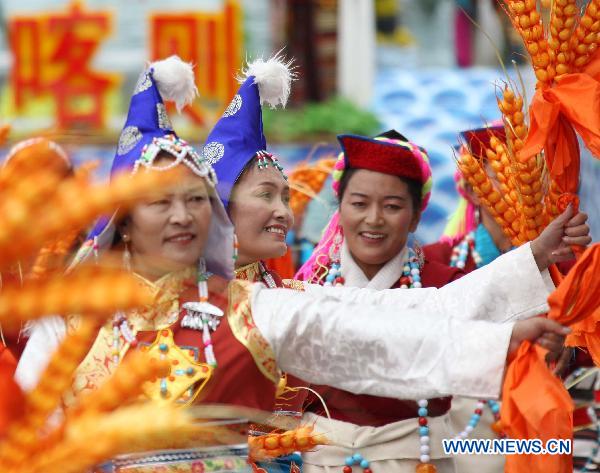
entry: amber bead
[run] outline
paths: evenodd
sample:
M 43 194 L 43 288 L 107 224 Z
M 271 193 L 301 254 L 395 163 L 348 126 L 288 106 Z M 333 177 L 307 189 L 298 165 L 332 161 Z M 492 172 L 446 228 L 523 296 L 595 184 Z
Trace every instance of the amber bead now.
M 436 466 L 430 463 L 420 463 L 416 468 L 416 473 L 437 473 L 437 469 Z

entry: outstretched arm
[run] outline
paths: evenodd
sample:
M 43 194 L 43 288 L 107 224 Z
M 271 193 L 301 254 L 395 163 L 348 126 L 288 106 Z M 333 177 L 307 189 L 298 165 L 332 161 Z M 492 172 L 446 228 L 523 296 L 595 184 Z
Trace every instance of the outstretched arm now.
M 546 270 L 540 274 L 529 243 L 502 256 L 490 264 L 471 273 L 439 289 L 433 288 L 403 290 L 393 289 L 380 291 L 355 288 L 327 287 L 305 284 L 306 291 L 318 297 L 328 297 L 336 300 L 367 305 L 371 304 L 392 306 L 401 313 L 403 308 L 410 309 L 416 307 L 425 312 L 463 320 L 485 320 L 497 322 L 513 321 L 538 315 L 548 310 L 547 299 L 554 287 Z
M 409 309 L 368 304 L 344 303 L 329 297 L 316 297 L 310 294 L 284 289 L 267 289 L 257 285 L 253 290 L 252 311 L 257 326 L 273 349 L 280 368 L 307 381 L 337 387 L 351 392 L 406 399 L 414 399 L 454 395 L 489 398 L 499 396 L 509 345 L 513 350 L 523 339 L 538 340 L 548 329 L 547 324 L 556 331 L 562 330 L 561 326 L 545 319 L 534 319 L 516 323 L 497 324 L 488 322 L 459 320 L 436 313 L 422 312 L 417 305 Z

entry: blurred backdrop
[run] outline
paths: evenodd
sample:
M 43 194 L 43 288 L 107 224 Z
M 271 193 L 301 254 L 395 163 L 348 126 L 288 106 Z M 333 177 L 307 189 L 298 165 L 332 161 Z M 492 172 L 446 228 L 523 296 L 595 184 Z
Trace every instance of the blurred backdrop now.
M 433 165 L 434 191 L 417 236 L 421 242 L 436 241 L 455 202 L 453 147 L 461 130 L 480 126 L 499 118 L 495 92 L 507 79 L 523 84 L 529 96 L 533 95 L 531 72 L 501 8 L 492 0 L 168 0 L 1 0 L 0 5 L 0 124 L 11 125 L 10 137 L 0 152 L 1 160 L 11 143 L 35 134 L 46 134 L 65 146 L 76 163 L 98 159 L 98 179 L 106 176 L 136 79 L 146 63 L 175 53 L 194 64 L 200 99 L 179 116 L 170 109 L 173 125 L 181 136 L 201 147 L 208 132 L 234 94 L 237 86 L 235 76 L 246 58 L 269 55 L 281 49 L 296 61 L 299 77 L 295 83 L 287 110 L 265 112 L 264 121 L 269 146 L 289 171 L 300 162 L 338 154 L 336 133 L 374 134 L 393 127 L 428 150 Z M 584 151 L 581 193 L 583 209 L 590 214 L 594 240 L 600 239 L 600 206 L 596 191 L 600 178 L 600 163 Z M 335 202 L 326 183 L 319 198 L 310 205 L 299 235 L 315 241 Z

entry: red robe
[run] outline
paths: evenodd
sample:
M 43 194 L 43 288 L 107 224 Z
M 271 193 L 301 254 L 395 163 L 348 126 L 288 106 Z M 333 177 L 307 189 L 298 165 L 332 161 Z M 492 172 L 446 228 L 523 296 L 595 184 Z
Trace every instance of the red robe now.
M 328 386 L 312 386 L 312 388 L 320 394 L 329 410 L 332 419 L 338 420 L 364 426 L 381 426 L 407 419 L 417 418 L 418 404 L 414 401 L 386 398 L 362 394 L 358 395 Z M 461 277 L 464 273 L 459 268 L 452 268 L 434 261 L 429 261 L 426 257 L 424 266 L 421 270 L 421 281 L 423 287 L 441 287 Z M 451 404 L 451 397 L 429 399 L 428 408 L 429 416 L 433 417 L 440 416 L 449 411 Z M 323 405 L 319 399 L 312 396 L 306 410 L 320 415 L 324 414 Z M 398 281 L 392 288 L 398 288 L 400 285 Z M 399 311 L 398 317 L 403 316 Z
M 274 411 L 279 414 L 300 418 L 303 411 L 303 406 L 307 397 L 307 390 L 303 389 L 299 389 L 309 384 L 289 374 L 285 374 L 281 386 L 285 385 L 286 389 L 277 396 L 275 407 Z M 263 282 L 257 262 L 236 270 L 236 279 L 247 280 L 254 282 Z M 267 266 L 266 262 L 262 262 L 268 274 L 272 277 L 277 288 L 288 287 L 277 272 Z
M 264 375 L 249 349 L 238 340 L 232 331 L 228 317 L 224 316 L 218 328 L 211 335 L 214 352 L 218 365 L 210 379 L 195 402 L 225 404 L 255 408 L 269 411 L 273 409 L 276 389 L 276 384 Z M 175 342 L 178 346 L 193 347 L 199 362 L 205 362 L 204 349 L 202 342 L 202 335 L 199 331 L 181 327 L 179 322 L 170 327 L 173 332 Z M 209 280 L 209 299 L 211 303 L 217 306 L 227 313 L 228 307 L 227 281 L 217 276 L 212 276 Z M 180 307 L 185 302 L 198 300 L 198 288 L 192 283 L 187 285 L 184 291 L 180 296 Z M 140 342 L 153 342 L 156 336 L 156 332 L 140 332 L 137 337 Z M 181 308 L 179 321 L 183 316 L 185 311 Z
M 450 265 L 453 247 L 448 243 L 439 241 L 439 242 L 424 246 L 423 248 L 426 258 L 431 261 L 435 261 L 445 265 Z M 572 260 L 564 262 L 557 263 L 557 267 L 563 275 L 566 275 L 570 269 L 574 266 L 576 260 Z M 473 271 L 477 268 L 470 252 L 465 263 L 464 273 L 469 273 Z
M 224 312 L 219 325 L 211 336 L 217 367 L 212 370 L 206 362 L 201 331 L 181 327 L 181 321 L 186 312 L 182 306 L 185 302 L 198 301 L 198 291 L 194 278 L 184 279 L 176 287 L 161 291 L 166 296 L 157 300 L 149 310 L 151 314 L 155 311 L 159 315 L 130 315 L 130 322 L 143 320 L 146 326 L 166 326 L 163 330 L 138 331 L 136 336 L 140 349 L 148 351 L 151 357 L 165 357 L 172 365 L 170 375 L 165 380 L 169 394 L 186 403 L 192 402 L 217 403 L 272 411 L 275 404 L 275 395 L 280 375 L 272 351 L 254 324 L 250 309 L 248 287 L 239 282 L 230 282 L 213 275 L 208 281 L 209 301 Z M 78 369 L 74 384 L 74 393 L 96 389 L 115 368 L 112 358 L 112 327 L 105 326 L 100 332 L 92 348 Z M 168 323 L 168 310 L 164 310 L 163 303 L 168 308 L 175 301 L 170 294 L 175 294 L 179 305 L 179 315 L 175 323 Z M 159 385 L 155 384 L 145 393 L 152 398 L 160 398 Z M 195 374 L 188 374 L 185 369 L 192 369 Z M 161 345 L 167 348 L 161 352 Z M 123 347 L 126 341 L 121 338 Z

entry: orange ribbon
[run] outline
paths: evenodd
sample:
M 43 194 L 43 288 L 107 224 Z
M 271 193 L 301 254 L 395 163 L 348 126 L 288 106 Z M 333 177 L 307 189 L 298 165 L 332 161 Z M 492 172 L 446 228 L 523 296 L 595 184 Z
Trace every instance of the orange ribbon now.
M 549 88 L 538 88 L 530 106 L 530 126 L 528 135 L 524 148 L 519 152 L 523 160 L 540 152 L 557 123 L 561 115 L 571 124 L 595 156 L 600 155 L 600 86 L 599 77 L 593 77 L 586 73 L 575 73 L 563 76 L 557 84 Z
M 562 382 L 549 371 L 544 358 L 547 351 L 538 346 L 524 341 L 508 367 L 503 386 L 501 417 L 504 432 L 511 438 L 518 439 L 571 439 L 572 435 L 573 403 Z M 600 366 L 600 342 L 598 326 L 600 319 L 600 280 L 597 276 L 600 270 L 600 244 L 596 244 L 587 250 L 549 298 L 550 311 L 548 317 L 572 328 L 572 333 L 567 339 L 568 346 L 579 346 L 589 350 L 596 364 Z M 543 473 L 547 472 L 564 473 L 572 471 L 572 458 L 568 455 L 507 455 L 505 473 Z
M 596 366 L 600 366 L 600 328 L 598 324 L 600 320 L 600 262 L 600 244 L 595 244 L 586 250 L 575 266 L 571 269 L 558 288 L 550 297 L 548 301 L 551 309 L 548 316 L 571 327 L 572 333 L 567 337 L 566 345 L 583 348 L 589 352 Z
M 579 134 L 594 156 L 600 157 L 600 49 L 582 72 L 564 75 L 551 87 L 541 87 L 537 89 L 529 109 L 530 125 L 527 139 L 523 148 L 519 153 L 519 158 L 524 162 L 544 149 L 552 177 L 556 180 L 563 192 L 577 192 L 579 168 L 579 152 L 574 129 Z

